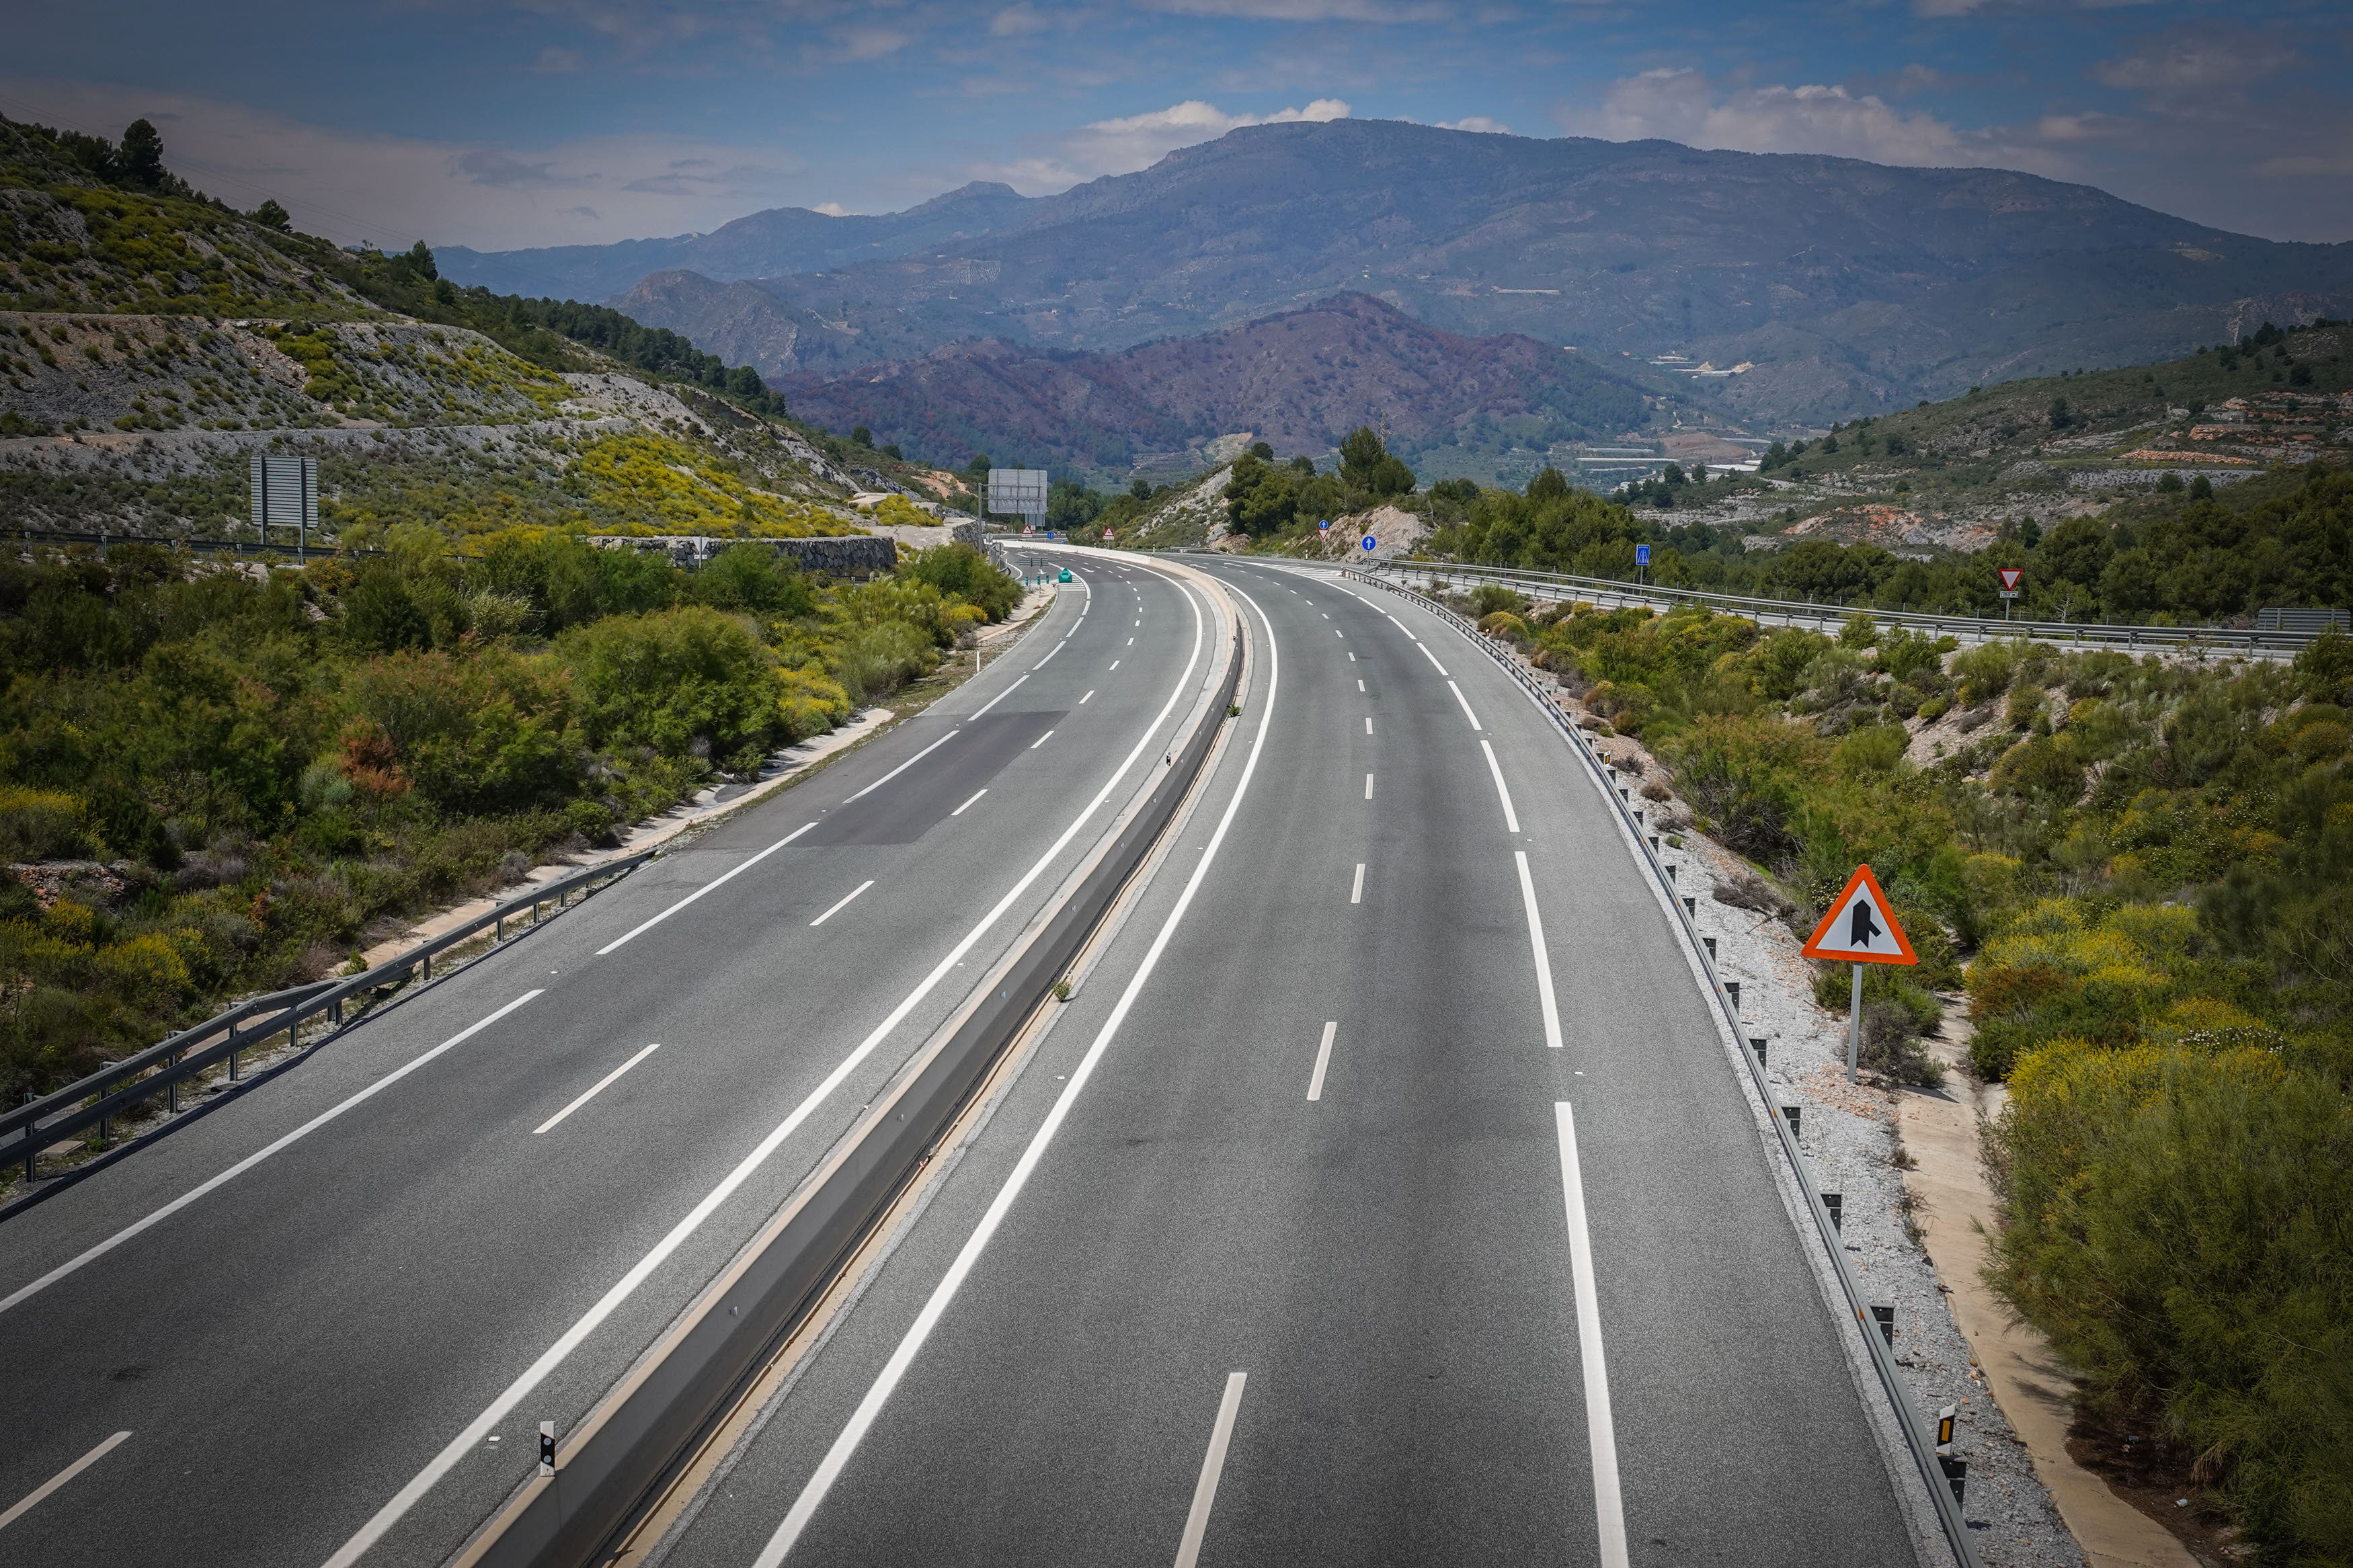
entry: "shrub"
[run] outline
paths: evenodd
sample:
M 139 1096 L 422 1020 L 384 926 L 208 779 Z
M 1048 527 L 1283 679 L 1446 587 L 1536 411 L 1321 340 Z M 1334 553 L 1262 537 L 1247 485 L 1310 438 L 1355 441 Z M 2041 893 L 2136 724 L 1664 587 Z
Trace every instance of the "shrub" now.
M 698 605 L 637 616 L 613 616 L 565 634 L 556 647 L 571 668 L 583 721 L 594 744 L 643 746 L 667 757 L 726 758 L 769 742 L 782 726 L 775 658 L 743 621 Z

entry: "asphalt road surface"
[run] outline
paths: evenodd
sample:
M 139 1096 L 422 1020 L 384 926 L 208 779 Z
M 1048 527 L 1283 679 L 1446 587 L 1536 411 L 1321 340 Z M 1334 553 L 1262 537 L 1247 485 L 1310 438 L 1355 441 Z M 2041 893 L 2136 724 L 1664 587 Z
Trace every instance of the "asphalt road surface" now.
M 774 1208 L 1016 935 L 1154 767 L 1218 647 L 1201 595 L 1134 562 L 1089 563 L 1010 654 L 938 705 L 358 1029 L 291 1070 L 0 1226 L 0 1375 L 10 1436 L 0 1447 L 0 1562 L 45 1565 L 438 1563 L 534 1466 L 537 1422 L 574 1423 Z
M 649 1561 L 672 1568 L 838 1564 L 1694 1563 L 1885 1568 L 1921 1561 L 1889 1464 L 1775 1176 L 1757 1121 L 1670 922 L 1569 748 L 1487 656 L 1398 597 L 1286 567 L 1221 562 L 1210 568 L 1248 595 L 1260 649 L 1239 722 L 1166 862 L 1091 973 L 893 1245 Z

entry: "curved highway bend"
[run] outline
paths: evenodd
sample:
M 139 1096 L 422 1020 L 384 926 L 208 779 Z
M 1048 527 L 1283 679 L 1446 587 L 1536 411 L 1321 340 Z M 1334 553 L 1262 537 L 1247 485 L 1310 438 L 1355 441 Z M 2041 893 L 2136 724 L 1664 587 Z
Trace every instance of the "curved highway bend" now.
M 1074 997 L 653 1560 L 684 1568 L 804 1563 L 1730 1563 L 1884 1568 L 1922 1560 L 1865 1405 L 1712 1017 L 1597 792 L 1523 694 L 1482 654 L 1402 600 L 1279 566 L 1214 563 L 1247 603 L 1256 645 L 1241 717 L 1163 862 Z M 954 700 L 392 1015 L 289 1077 L 43 1206 L 0 1234 L 0 1297 L 528 993 L 533 998 L 314 1134 L 0 1315 L 0 1363 L 21 1438 L 0 1462 L 0 1512 L 121 1429 L 133 1434 L 0 1531 L 0 1559 L 48 1563 L 323 1563 L 406 1486 L 417 1493 L 362 1561 L 437 1563 L 527 1472 L 535 1422 L 576 1418 L 963 994 L 944 979 L 637 1291 L 437 1475 L 431 1462 L 876 1027 L 1050 844 L 1155 720 L 1192 647 L 1191 601 L 1145 565 L 1091 556 L 1045 626 Z M 966 957 L 976 973 L 1052 887 L 1058 866 Z M 701 888 L 708 892 L 600 956 L 598 952 Z M 771 851 L 821 801 L 823 826 Z
M 366 1563 L 439 1563 L 535 1463 L 538 1421 L 575 1422 L 773 1209 L 1017 935 L 1153 770 L 1220 642 L 1206 595 L 1155 570 L 1091 563 L 1008 655 L 934 708 L 417 996 L 293 1069 L 0 1227 L 0 1371 L 12 1436 L 0 1448 L 0 1562 L 52 1564 L 195 1563 L 312 1568 L 364 1543 Z M 23 1507 L 119 1431 L 131 1435 Z
M 1274 658 L 1255 658 L 1240 725 L 1168 858 L 1092 973 L 888 1255 L 649 1560 L 671 1568 L 908 1563 L 1732 1563 L 1879 1568 L 1945 1559 L 1940 1542 L 1917 1552 L 1903 1505 L 1856 1381 L 1709 1009 L 1596 790 L 1509 678 L 1430 616 L 1317 574 L 1238 562 L 1209 566 L 1246 595 Z

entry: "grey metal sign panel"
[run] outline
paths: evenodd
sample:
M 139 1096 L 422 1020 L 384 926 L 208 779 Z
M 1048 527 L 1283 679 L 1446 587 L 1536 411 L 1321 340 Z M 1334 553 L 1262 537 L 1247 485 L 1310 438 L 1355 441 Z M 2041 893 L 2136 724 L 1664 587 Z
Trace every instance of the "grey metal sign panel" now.
M 991 468 L 988 479 L 987 510 L 993 512 L 1040 517 L 1046 512 L 1049 480 L 1047 470 Z

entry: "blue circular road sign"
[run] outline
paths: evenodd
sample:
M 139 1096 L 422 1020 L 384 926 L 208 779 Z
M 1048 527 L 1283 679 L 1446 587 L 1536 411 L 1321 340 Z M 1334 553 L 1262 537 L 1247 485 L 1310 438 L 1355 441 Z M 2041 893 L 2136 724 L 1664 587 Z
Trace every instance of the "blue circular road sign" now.
M 1376 537 L 1368 533 L 1361 539 L 1361 547 L 1368 552 L 1373 551 L 1377 548 L 1377 542 Z

